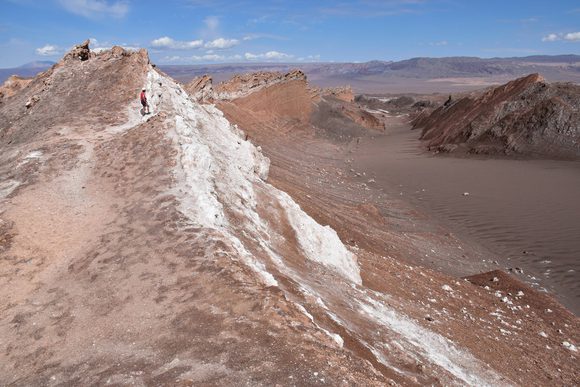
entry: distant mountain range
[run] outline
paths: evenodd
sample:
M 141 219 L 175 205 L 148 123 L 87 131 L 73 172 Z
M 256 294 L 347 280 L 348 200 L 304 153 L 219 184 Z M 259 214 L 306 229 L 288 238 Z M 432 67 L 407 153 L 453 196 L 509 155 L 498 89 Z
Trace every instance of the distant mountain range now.
M 186 83 L 196 76 L 210 74 L 216 82 L 228 79 L 235 74 L 260 71 L 275 71 L 286 72 L 294 68 L 300 68 L 307 76 L 310 83 L 318 86 L 331 87 L 349 84 L 357 93 L 394 93 L 413 92 L 417 93 L 436 92 L 453 92 L 476 89 L 491 85 L 501 84 L 513 79 L 533 73 L 540 73 L 551 82 L 567 81 L 580 83 L 580 55 L 560 55 L 558 56 L 533 56 L 518 58 L 494 58 L 486 59 L 473 57 L 417 58 L 400 61 L 373 61 L 361 63 L 322 63 L 248 64 L 197 65 L 187 66 L 160 66 L 161 69 L 179 81 Z
M 235 74 L 262 71 L 278 71 L 285 72 L 298 67 L 305 72 L 310 82 L 320 86 L 335 86 L 350 84 L 358 92 L 374 93 L 387 92 L 431 92 L 435 91 L 450 92 L 480 88 L 484 86 L 503 83 L 511 79 L 533 73 L 540 73 L 550 82 L 567 81 L 580 83 L 580 55 L 559 55 L 555 56 L 535 55 L 537 56 L 502 58 L 454 57 L 436 58 L 415 58 L 399 61 L 372 61 L 361 63 L 266 63 L 198 65 L 160 65 L 161 69 L 180 82 L 186 83 L 196 76 L 210 74 L 218 82 L 228 79 Z M 40 61 L 30 63 L 15 69 L 0 69 L 0 83 L 11 75 L 30 76 L 51 66 L 53 62 Z

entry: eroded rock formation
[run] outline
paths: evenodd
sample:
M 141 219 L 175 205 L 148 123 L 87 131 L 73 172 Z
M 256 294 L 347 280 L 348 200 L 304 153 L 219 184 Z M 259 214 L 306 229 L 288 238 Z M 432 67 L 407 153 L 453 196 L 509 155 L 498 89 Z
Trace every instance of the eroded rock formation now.
M 452 99 L 448 104 L 440 107 L 430 114 L 419 117 L 414 126 L 423 130 L 421 137 L 430 149 L 452 152 L 462 152 L 494 154 L 529 155 L 562 158 L 580 158 L 580 86 L 567 83 L 548 83 L 538 74 L 532 74 L 495 88 L 491 88 L 482 93 L 475 93 L 456 100 Z

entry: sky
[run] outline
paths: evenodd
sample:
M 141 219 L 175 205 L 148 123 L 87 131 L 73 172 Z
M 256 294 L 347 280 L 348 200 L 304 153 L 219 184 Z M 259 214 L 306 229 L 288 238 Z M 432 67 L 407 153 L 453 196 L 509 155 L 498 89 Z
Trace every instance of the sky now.
M 580 54 L 580 0 L 326 0 L 263 1 L 223 0 L 0 0 L 0 68 L 15 67 L 29 62 L 43 60 L 56 61 L 75 44 L 91 38 L 91 49 L 102 50 L 117 44 L 130 49 L 147 48 L 153 62 L 159 64 L 183 64 L 269 62 L 362 62 L 372 60 L 399 60 L 422 56 L 429 57 L 461 56 L 502 57 L 535 55 Z

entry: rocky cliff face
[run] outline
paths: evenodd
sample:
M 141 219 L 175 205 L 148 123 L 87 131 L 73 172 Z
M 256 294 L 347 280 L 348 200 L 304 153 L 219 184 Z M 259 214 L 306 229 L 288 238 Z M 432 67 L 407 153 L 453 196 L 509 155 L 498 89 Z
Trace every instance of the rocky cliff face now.
M 564 158 L 580 158 L 580 86 L 572 84 L 548 84 L 539 74 L 533 74 L 492 89 L 455 100 L 451 100 L 428 115 L 420 116 L 415 123 L 415 127 L 423 130 L 421 137 L 430 149 L 453 152 L 519 155 Z

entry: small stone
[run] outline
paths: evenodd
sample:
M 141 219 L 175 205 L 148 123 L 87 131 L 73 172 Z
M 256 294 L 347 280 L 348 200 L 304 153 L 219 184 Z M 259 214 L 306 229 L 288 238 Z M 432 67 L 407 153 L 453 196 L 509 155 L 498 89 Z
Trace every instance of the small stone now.
M 518 297 L 522 297 L 524 296 L 524 292 L 520 290 L 520 291 L 517 292 L 516 296 Z
M 565 348 L 566 348 L 573 352 L 577 352 L 577 350 L 576 346 L 567 341 L 562 342 L 562 344 Z
M 430 316 L 426 316 L 425 319 L 426 320 L 431 322 L 435 320 Z
M 541 336 L 545 338 L 549 337 L 548 336 L 545 332 L 542 331 L 538 334 Z
M 465 196 L 469 196 L 471 194 L 469 192 L 465 192 L 461 195 Z
M 445 285 L 442 286 L 442 289 L 449 292 L 452 292 L 453 290 L 450 286 L 445 284 Z
M 499 278 L 497 277 L 493 277 L 492 282 L 499 282 Z

